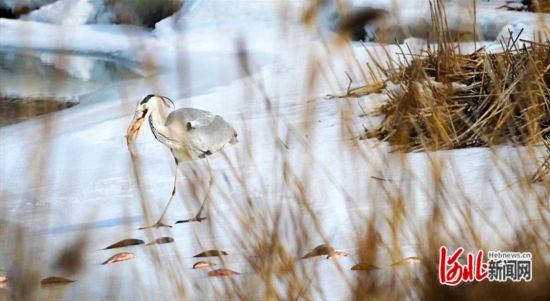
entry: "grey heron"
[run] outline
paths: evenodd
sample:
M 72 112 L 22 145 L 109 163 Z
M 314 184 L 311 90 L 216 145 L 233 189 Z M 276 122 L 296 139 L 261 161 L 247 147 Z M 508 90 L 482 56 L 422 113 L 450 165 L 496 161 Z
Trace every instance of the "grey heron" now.
M 213 178 L 211 167 L 208 157 L 219 152 L 226 146 L 237 142 L 237 134 L 233 127 L 221 117 L 210 112 L 192 108 L 182 108 L 175 110 L 174 104 L 168 97 L 150 94 L 144 97 L 138 102 L 134 117 L 127 130 L 127 141 L 129 152 L 133 154 L 131 146 L 146 118 L 147 118 L 152 132 L 155 138 L 170 149 L 176 164 L 174 183 L 171 195 L 158 221 L 154 224 L 140 229 L 164 227 L 171 227 L 170 225 L 164 224 L 162 220 L 175 195 L 179 164 L 184 161 L 206 159 L 210 172 L 210 178 L 208 190 L 198 212 L 193 218 L 176 223 L 202 221 L 207 217 L 201 217 L 201 213 L 208 198 L 212 184 Z

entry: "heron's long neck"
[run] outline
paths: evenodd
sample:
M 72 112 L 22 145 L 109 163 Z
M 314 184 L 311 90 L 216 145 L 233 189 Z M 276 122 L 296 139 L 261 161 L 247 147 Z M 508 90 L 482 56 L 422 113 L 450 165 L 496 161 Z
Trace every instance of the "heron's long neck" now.
M 156 109 L 152 110 L 149 116 L 149 122 L 151 130 L 156 139 L 161 142 L 164 143 L 168 142 L 169 138 L 168 139 L 169 135 L 167 127 L 165 125 L 167 117 L 167 113 L 162 109 Z

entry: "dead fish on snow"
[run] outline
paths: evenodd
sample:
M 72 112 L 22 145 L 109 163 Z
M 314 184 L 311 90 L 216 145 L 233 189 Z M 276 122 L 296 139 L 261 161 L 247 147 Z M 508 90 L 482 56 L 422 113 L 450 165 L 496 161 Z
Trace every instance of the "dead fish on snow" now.
M 53 277 L 48 277 L 41 280 L 40 283 L 42 285 L 59 285 L 68 284 L 76 281 L 62 277 L 52 276 Z
M 408 257 L 395 262 L 390 266 L 394 267 L 406 265 L 409 265 L 419 263 L 421 262 L 421 259 L 418 257 L 414 257 Z
M 380 268 L 370 263 L 358 263 L 351 268 L 351 270 L 358 271 L 368 271 L 379 270 Z
M 147 246 L 155 244 L 161 244 L 170 243 L 174 242 L 174 239 L 171 237 L 160 237 L 162 238 L 158 238 L 146 244 Z
M 132 253 L 128 252 L 121 252 L 123 253 L 118 253 L 110 257 L 109 259 L 102 263 L 102 265 L 119 262 L 128 260 L 136 258 L 136 255 Z
M 334 252 L 330 254 L 325 258 L 329 259 L 333 259 L 331 260 L 337 259 L 343 257 L 348 257 L 350 254 L 346 252 L 342 251 L 334 251 Z
M 208 272 L 208 276 L 210 277 L 223 276 L 229 276 L 240 275 L 240 273 L 227 269 L 221 268 L 223 269 L 218 269 Z
M 216 265 L 215 263 L 207 261 L 199 261 L 193 265 L 193 269 L 203 269 Z
M 113 244 L 112 244 L 102 250 L 110 249 L 119 248 L 128 246 L 144 244 L 145 243 L 143 240 L 137 239 L 126 239 L 122 240 Z
M 228 253 L 222 250 L 209 250 L 202 252 L 192 257 L 210 257 L 217 256 L 228 255 Z
M 323 244 L 319 245 L 309 252 L 302 257 L 302 259 L 308 258 L 325 255 L 329 255 L 334 253 L 335 251 L 333 247 L 328 244 Z

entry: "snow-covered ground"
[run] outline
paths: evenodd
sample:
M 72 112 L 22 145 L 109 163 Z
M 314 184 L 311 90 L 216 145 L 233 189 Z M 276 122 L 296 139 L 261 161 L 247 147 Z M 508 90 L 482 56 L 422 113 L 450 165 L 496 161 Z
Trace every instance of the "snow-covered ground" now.
M 85 93 L 68 85 L 44 89 L 35 93 L 79 92 L 80 106 L 19 124 L 0 128 L 0 210 L 3 214 L 0 271 L 13 269 L 15 240 L 9 232 L 21 225 L 27 233 L 23 239 L 30 253 L 40 253 L 38 264 L 28 263 L 42 278 L 59 272 L 51 264 L 61 248 L 85 236 L 85 269 L 72 277 L 79 281 L 67 286 L 62 299 L 102 300 L 117 288 L 120 300 L 152 300 L 160 290 L 165 298 L 177 293 L 169 284 L 175 275 L 163 272 L 165 266 L 181 267 L 177 280 L 187 285 L 189 298 L 213 298 L 210 286 L 220 287 L 221 280 L 207 278 L 204 272 L 192 270 L 193 255 L 205 249 L 221 248 L 232 255 L 225 258 L 225 266 L 243 273 L 235 278 L 242 287 L 259 281 L 247 262 L 254 254 L 235 239 L 243 228 L 240 218 L 253 216 L 243 211 L 249 198 L 254 204 L 256 219 L 271 221 L 277 208 L 285 208 L 282 223 L 288 239 L 286 247 L 294 252 L 316 245 L 301 246 L 291 225 L 292 214 L 306 210 L 296 199 L 294 183 L 303 183 L 312 210 L 321 222 L 319 234 L 311 220 L 312 242 L 323 243 L 325 238 L 353 255 L 338 262 L 347 271 L 340 273 L 336 263 L 323 259 L 300 262 L 308 268 L 318 268 L 323 298 L 337 300 L 351 293 L 342 278 L 355 279 L 349 267 L 359 260 L 356 253 L 357 226 L 364 230 L 366 219 L 376 213 L 382 224 L 394 214 L 391 201 L 397 191 L 406 192 L 405 217 L 398 236 L 404 257 L 416 255 L 422 226 L 432 217 L 431 204 L 440 197 L 458 202 L 444 205 L 448 218 L 469 209 L 482 245 L 489 249 L 513 238 L 518 225 L 537 224 L 536 206 L 518 210 L 517 198 L 534 200 L 539 189 L 528 192 L 515 187 L 518 166 L 537 169 L 524 150 L 505 145 L 496 149 L 478 148 L 432 153 L 397 154 L 389 152 L 388 146 L 374 141 L 356 141 L 364 126 L 377 120 L 361 117 L 362 108 L 373 108 L 384 96 L 374 95 L 357 99 L 329 99 L 324 95 L 343 93 L 347 84 L 346 70 L 359 83 L 362 79 L 360 67 L 371 60 L 360 44 L 336 48 L 329 38 L 299 24 L 299 12 L 307 3 L 292 0 L 282 8 L 277 0 L 250 1 L 244 0 L 189 1 L 181 13 L 160 22 L 153 31 L 119 25 L 89 25 L 61 26 L 29 21 L 0 19 L 0 47 L 11 50 L 28 49 L 46 65 L 60 68 L 83 83 L 94 81 L 95 57 L 124 62 L 143 77 L 127 77 L 91 87 Z M 215 112 L 234 125 L 239 133 L 239 143 L 226 149 L 227 160 L 220 156 L 211 162 L 218 181 L 210 204 L 209 223 L 177 225 L 173 228 L 139 232 L 136 228 L 156 218 L 170 193 L 174 170 L 172 155 L 144 129 L 137 142 L 138 168 L 145 194 L 140 196 L 124 135 L 137 101 L 150 92 L 172 97 L 178 107 L 193 107 Z M 177 201 L 171 206 L 165 221 L 171 223 L 194 213 L 199 203 L 188 184 L 198 182 L 205 188 L 206 163 L 199 161 L 183 164 L 185 179 L 180 181 Z M 98 265 L 117 251 L 96 251 L 116 241 L 132 237 L 148 240 L 165 235 L 174 236 L 176 243 L 159 247 L 160 260 L 149 247 L 139 246 L 128 248 L 137 254 L 137 260 L 106 266 Z M 481 30 L 493 38 L 507 24 L 533 26 L 542 20 L 534 14 L 477 11 Z M 439 159 L 445 167 L 442 177 L 449 184 L 444 196 L 435 194 L 432 168 Z M 401 12 L 410 24 L 426 24 L 425 6 L 411 7 Z M 81 58 L 58 67 L 59 52 Z M 28 75 L 2 70 L 11 81 L 24 81 Z M 247 77 L 241 64 L 244 48 L 253 74 Z M 395 259 L 380 249 L 379 264 L 388 266 Z M 146 198 L 153 216 L 145 221 L 141 198 Z M 464 226 L 449 218 L 452 232 L 459 237 Z M 33 94 L 20 84 L 12 92 L 2 86 L 2 92 Z M 368 49 L 384 56 L 382 47 L 368 43 Z M 387 224 L 379 229 L 382 237 L 392 236 Z M 55 296 L 56 291 L 43 289 L 40 296 Z M 399 48 L 388 45 L 388 53 L 395 56 Z M 506 223 L 497 231 L 488 225 Z M 393 1 L 376 1 L 383 8 Z M 375 180 L 372 176 L 394 180 L 386 182 Z

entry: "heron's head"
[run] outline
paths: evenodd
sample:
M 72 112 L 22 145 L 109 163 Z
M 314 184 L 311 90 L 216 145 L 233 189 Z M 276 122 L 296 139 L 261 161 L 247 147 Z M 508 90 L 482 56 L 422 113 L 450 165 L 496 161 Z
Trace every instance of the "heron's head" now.
M 150 94 L 144 97 L 138 102 L 136 110 L 133 118 L 127 130 L 126 138 L 129 151 L 132 152 L 131 147 L 133 140 L 137 137 L 142 126 L 146 118 L 152 111 L 156 110 L 173 109 L 174 105 L 172 101 L 167 97 Z

